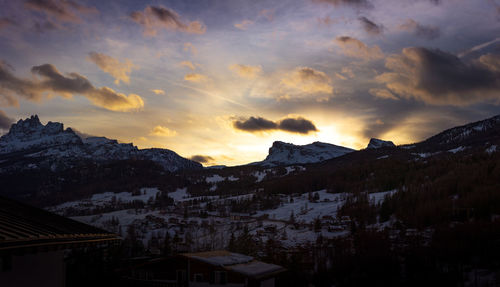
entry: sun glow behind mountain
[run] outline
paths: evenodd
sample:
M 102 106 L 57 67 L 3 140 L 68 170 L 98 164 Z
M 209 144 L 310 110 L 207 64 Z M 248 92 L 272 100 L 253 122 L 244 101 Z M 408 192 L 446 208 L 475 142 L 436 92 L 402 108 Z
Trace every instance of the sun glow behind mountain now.
M 6 132 L 12 122 L 36 113 L 43 119 L 62 122 L 86 134 L 116 138 L 123 142 L 132 142 L 140 148 L 157 147 L 172 149 L 184 157 L 203 156 L 211 159 L 210 164 L 237 165 L 264 159 L 273 141 L 280 141 L 303 145 L 316 141 L 326 142 L 357 149 L 364 148 L 372 137 L 391 140 L 398 144 L 416 142 L 446 128 L 497 114 L 500 85 L 499 3 L 490 0 L 350 1 L 345 0 L 267 1 L 150 1 L 75 1 L 49 0 L 7 1 L 0 1 L 0 132 Z

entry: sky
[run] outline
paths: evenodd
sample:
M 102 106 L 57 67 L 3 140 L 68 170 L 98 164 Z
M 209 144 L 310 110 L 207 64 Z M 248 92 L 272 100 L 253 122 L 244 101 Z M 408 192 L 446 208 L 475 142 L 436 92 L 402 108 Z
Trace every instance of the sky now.
M 104 136 L 124 142 L 132 142 L 140 148 L 158 147 L 170 149 L 187 158 L 192 158 L 206 165 L 236 165 L 263 160 L 274 140 L 302 144 L 318 141 L 359 149 L 366 147 L 370 138 L 374 137 L 402 144 L 417 142 L 448 128 L 500 114 L 500 0 L 317 0 L 247 1 L 241 0 L 151 1 L 0 0 L 0 134 L 5 133 L 13 122 L 37 113 L 43 123 L 57 121 L 75 129 L 83 135 Z

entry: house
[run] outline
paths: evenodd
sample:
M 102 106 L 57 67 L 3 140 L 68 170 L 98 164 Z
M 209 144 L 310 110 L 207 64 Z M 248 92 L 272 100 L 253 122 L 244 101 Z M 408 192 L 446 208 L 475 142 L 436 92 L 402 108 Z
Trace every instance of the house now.
M 60 287 L 65 286 L 66 268 L 66 256 L 69 251 L 79 249 L 104 248 L 119 241 L 117 235 L 102 230 L 61 216 L 2 197 L 0 197 L 0 285 L 12 287 L 31 286 L 41 286 Z
M 286 271 L 283 267 L 276 265 L 262 262 L 254 259 L 253 257 L 223 250 L 213 251 L 193 253 L 184 253 L 173 257 L 156 259 L 132 268 L 125 274 L 124 279 L 123 286 L 157 286 L 161 287 L 182 286 L 228 286 L 235 287 L 239 286 L 244 287 L 269 287 L 276 286 L 277 281 L 279 281 L 279 275 Z

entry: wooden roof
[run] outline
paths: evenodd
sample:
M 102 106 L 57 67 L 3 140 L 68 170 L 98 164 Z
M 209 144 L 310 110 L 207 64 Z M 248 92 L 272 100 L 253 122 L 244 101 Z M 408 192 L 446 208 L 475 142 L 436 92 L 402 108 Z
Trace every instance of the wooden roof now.
M 0 197 L 0 251 L 13 250 L 25 248 L 50 247 L 65 248 L 73 244 L 96 243 L 109 242 L 118 240 L 117 235 L 89 225 L 30 206 L 4 197 Z

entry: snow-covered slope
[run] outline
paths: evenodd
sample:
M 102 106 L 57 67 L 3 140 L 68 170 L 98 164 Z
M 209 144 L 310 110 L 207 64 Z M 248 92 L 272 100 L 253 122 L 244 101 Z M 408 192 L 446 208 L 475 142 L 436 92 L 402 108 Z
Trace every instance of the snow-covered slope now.
M 275 141 L 269 151 L 269 153 L 265 160 L 254 164 L 264 166 L 273 166 L 297 164 L 314 163 L 323 161 L 343 155 L 354 151 L 353 149 L 326 143 L 316 142 L 306 145 L 296 145 L 279 141 Z
M 384 147 L 395 147 L 395 144 L 391 141 L 386 141 L 374 138 L 371 138 L 369 143 L 367 147 L 367 149 L 376 149 Z
M 184 158 L 167 149 L 144 149 L 140 150 L 131 143 L 126 144 L 103 137 L 91 137 L 82 139 L 70 128 L 64 129 L 62 123 L 49 122 L 44 126 L 36 115 L 24 120 L 20 120 L 12 126 L 8 133 L 0 138 L 0 171 L 48 167 L 54 170 L 71 166 L 77 165 L 79 161 L 88 160 L 100 162 L 135 159 L 150 160 L 160 164 L 165 170 L 174 171 L 185 169 L 202 169 L 201 164 Z
M 420 144 L 432 145 L 444 145 L 442 146 L 461 144 L 461 142 L 478 142 L 482 144 L 491 138 L 497 136 L 500 129 L 500 115 L 491 118 L 446 130 L 436 135 L 431 137 Z
M 75 145 L 82 145 L 82 140 L 70 129 L 64 130 L 63 125 L 60 123 L 48 122 L 45 126 L 40 123 L 38 116 L 35 115 L 25 120 L 19 120 L 15 125 L 14 123 L 8 133 L 0 138 L 0 154 L 35 148 L 42 146 L 50 146 Z

